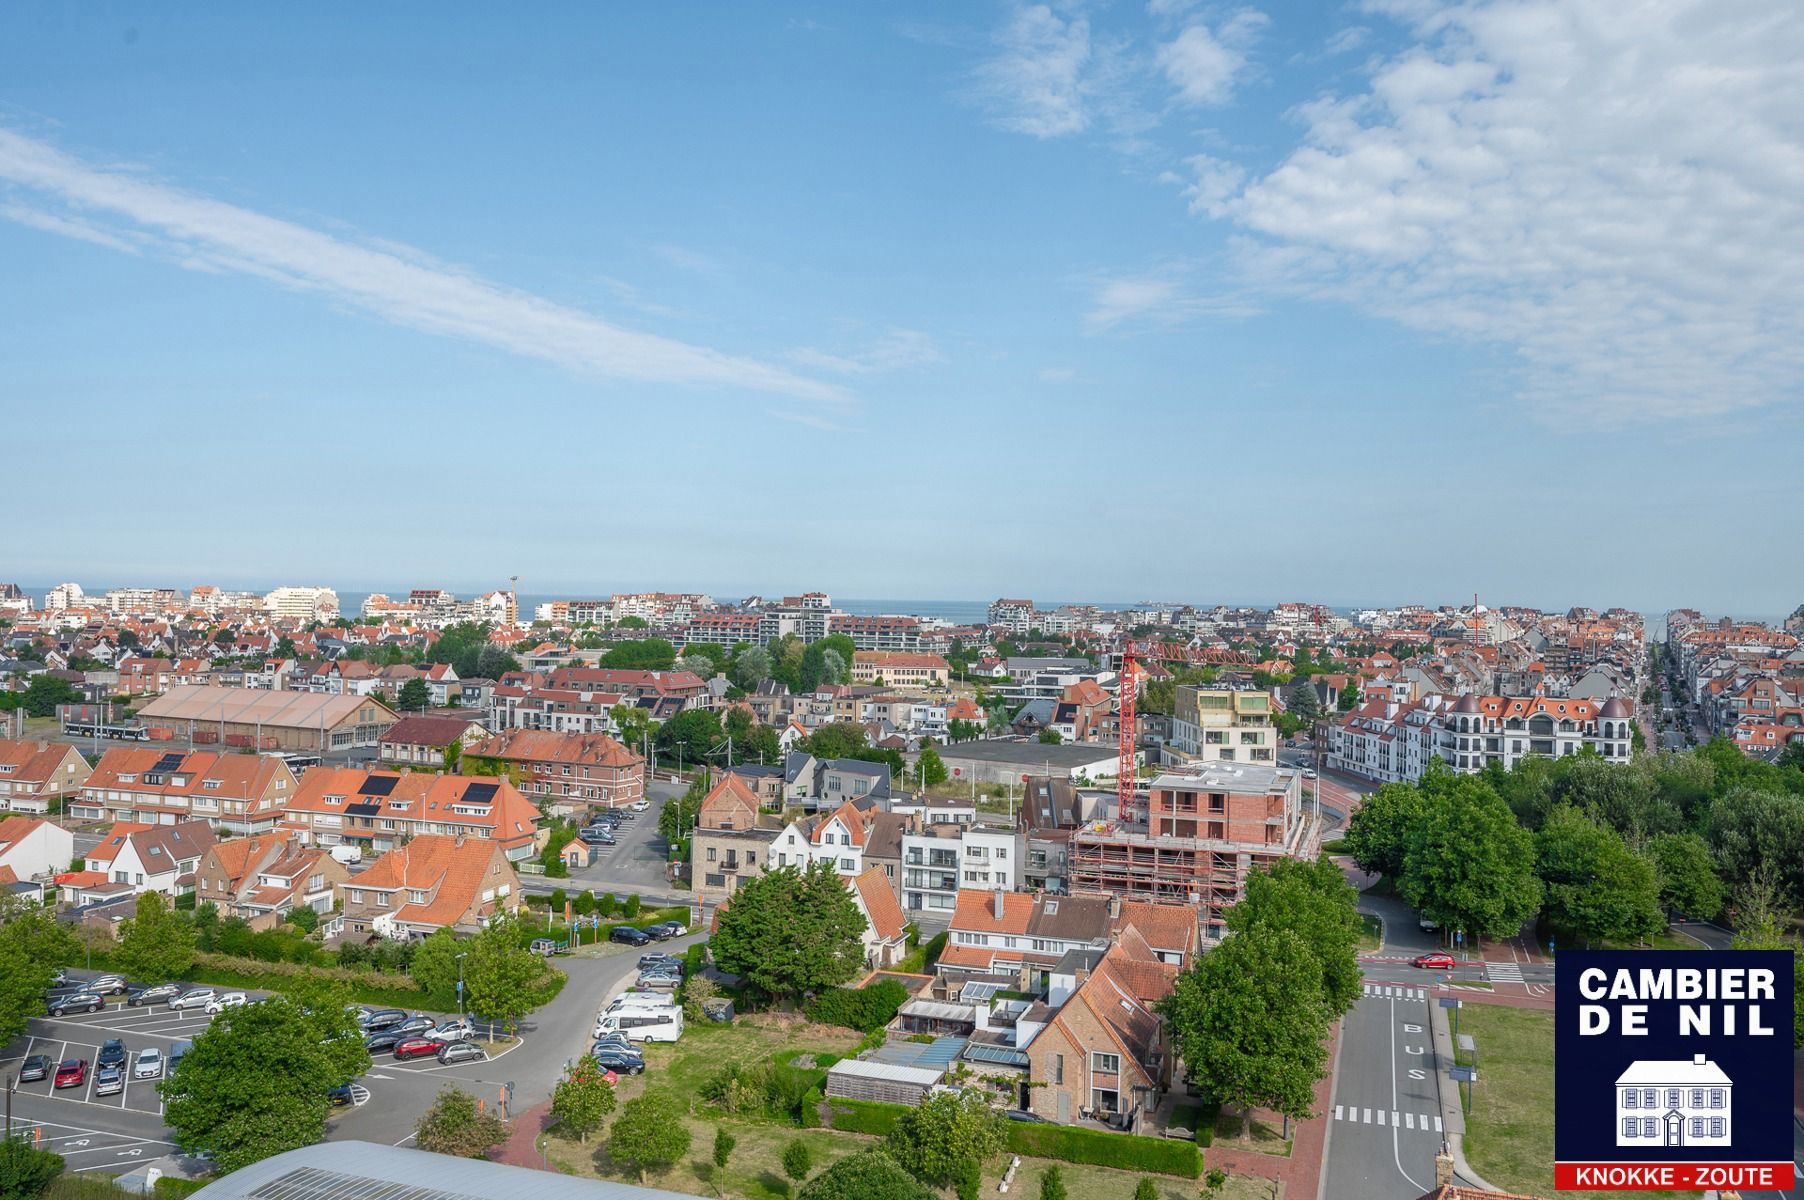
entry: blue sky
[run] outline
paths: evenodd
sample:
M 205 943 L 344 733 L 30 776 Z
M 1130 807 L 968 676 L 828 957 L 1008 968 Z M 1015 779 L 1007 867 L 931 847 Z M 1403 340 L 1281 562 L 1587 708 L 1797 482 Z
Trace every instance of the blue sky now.
M 654 5 L 309 7 L 12 4 L 0 10 L 0 389 L 13 422 L 12 505 L 0 573 L 25 581 L 484 586 L 516 573 L 534 594 L 654 587 L 904 596 L 1152 596 L 1187 599 L 1676 604 L 1772 613 L 1802 600 L 1798 399 L 1804 356 L 1804 35 L 1779 4 L 1436 3 L 1210 5 Z

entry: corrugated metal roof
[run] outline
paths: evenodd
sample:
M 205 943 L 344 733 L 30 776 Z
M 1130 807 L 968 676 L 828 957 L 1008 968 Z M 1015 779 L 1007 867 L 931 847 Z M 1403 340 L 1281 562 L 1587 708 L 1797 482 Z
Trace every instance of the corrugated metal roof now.
M 923 1043 L 904 1041 L 887 1043 L 871 1055 L 871 1060 L 889 1063 L 895 1065 L 934 1068 L 942 1070 L 951 1064 L 965 1047 L 968 1039 L 957 1036 L 940 1036 L 930 1043 Z
M 185 720 L 206 721 L 315 729 L 322 727 L 329 729 L 349 718 L 364 704 L 376 704 L 390 720 L 393 714 L 372 697 L 261 689 L 182 685 L 171 688 L 139 710 L 139 717 L 147 721 Z
M 944 1068 L 929 1068 L 906 1066 L 873 1060 L 842 1060 L 828 1069 L 829 1077 L 836 1075 L 855 1078 L 878 1079 L 924 1086 L 930 1086 L 940 1080 Z
M 975 1022 L 975 1007 L 971 1005 L 917 999 L 909 1001 L 900 1008 L 900 1015 L 940 1020 Z
M 529 1195 L 538 1200 L 695 1200 L 691 1195 L 618 1183 L 577 1178 L 556 1173 L 355 1141 L 322 1144 L 277 1154 L 212 1181 L 193 1195 L 202 1200 L 510 1200 Z

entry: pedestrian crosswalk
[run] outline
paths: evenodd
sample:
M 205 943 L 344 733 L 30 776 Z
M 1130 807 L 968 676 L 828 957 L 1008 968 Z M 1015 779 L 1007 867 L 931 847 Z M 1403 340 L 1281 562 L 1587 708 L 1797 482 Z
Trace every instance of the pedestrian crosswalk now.
M 1427 989 L 1407 986 L 1400 986 L 1366 983 L 1363 985 L 1363 995 L 1371 997 L 1424 1001 L 1428 999 Z
M 1443 1132 L 1441 1116 L 1414 1112 L 1368 1108 L 1357 1106 L 1335 1105 L 1334 1116 L 1337 1121 L 1382 1126 L 1388 1125 L 1406 1131 Z
M 1525 983 L 1520 965 L 1513 963 L 1506 963 L 1499 962 L 1486 964 L 1487 978 L 1493 982 Z

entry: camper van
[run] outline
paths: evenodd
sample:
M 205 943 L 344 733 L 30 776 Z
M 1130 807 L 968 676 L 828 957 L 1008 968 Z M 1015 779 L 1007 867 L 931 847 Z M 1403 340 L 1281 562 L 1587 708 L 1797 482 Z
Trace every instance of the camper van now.
M 671 1005 L 653 1008 L 634 1007 L 601 1014 L 597 1019 L 593 1033 L 595 1037 L 618 1033 L 635 1042 L 659 1041 L 676 1042 L 683 1032 L 683 1014 L 681 1008 Z
M 671 1007 L 674 1003 L 670 994 L 656 991 L 627 991 L 616 996 L 601 1010 L 599 1015 L 630 1009 L 656 1008 Z

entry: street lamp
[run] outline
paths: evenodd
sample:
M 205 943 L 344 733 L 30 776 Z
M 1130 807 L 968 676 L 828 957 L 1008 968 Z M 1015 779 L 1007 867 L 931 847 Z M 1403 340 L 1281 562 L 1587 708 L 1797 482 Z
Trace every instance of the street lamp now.
M 464 1018 L 465 1013 L 464 1004 L 464 993 L 463 960 L 468 956 L 468 952 L 462 952 L 455 956 L 458 967 L 457 989 L 460 1021 Z

